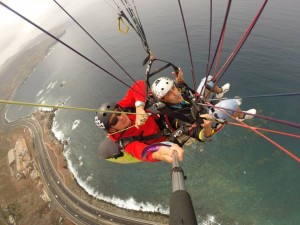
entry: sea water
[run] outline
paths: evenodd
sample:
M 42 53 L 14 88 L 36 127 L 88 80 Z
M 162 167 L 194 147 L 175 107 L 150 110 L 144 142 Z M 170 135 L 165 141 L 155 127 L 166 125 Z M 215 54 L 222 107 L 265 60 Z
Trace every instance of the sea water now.
M 191 196 L 199 224 L 236 224 L 295 225 L 300 224 L 300 184 L 299 163 L 264 139 L 248 129 L 228 125 L 208 143 L 198 143 L 186 148 L 185 159 L 181 164 L 187 176 L 186 187 Z M 147 211 L 157 211 L 168 214 L 171 191 L 170 165 L 165 163 L 142 163 L 130 165 L 118 165 L 100 159 L 97 154 L 98 145 L 105 137 L 105 133 L 94 125 L 94 112 L 59 109 L 56 113 L 53 129 L 59 139 L 68 139 L 70 144 L 65 147 L 64 153 L 68 161 L 68 166 L 79 182 L 90 194 L 125 208 Z M 254 29 L 238 55 L 219 83 L 230 82 L 231 87 L 226 96 L 231 97 L 296 92 L 300 90 L 300 30 L 299 1 L 269 1 Z M 86 60 L 60 44 L 56 44 L 15 93 L 12 100 L 96 109 L 105 100 L 118 101 L 124 94 L 128 88 Z M 187 83 L 193 87 L 189 54 L 178 2 L 169 0 L 163 1 L 154 0 L 150 1 L 135 1 L 151 51 L 158 58 L 167 60 L 182 68 Z M 135 79 L 144 79 L 145 69 L 142 65 L 142 60 L 147 56 L 142 47 L 140 39 L 130 27 L 128 34 L 120 34 L 117 29 L 117 14 L 112 3 L 108 4 L 104 1 L 95 1 L 88 7 L 74 15 L 81 24 L 126 70 Z M 209 33 L 209 1 L 181 1 L 189 38 L 195 72 L 195 84 L 199 83 L 205 73 L 208 53 Z M 65 34 L 61 39 L 93 61 L 129 85 L 134 82 L 86 35 L 74 23 L 70 23 Z M 222 66 L 252 20 L 262 1 L 243 1 L 233 1 L 228 21 L 220 64 Z M 256 98 L 244 98 L 242 109 L 256 108 L 258 114 L 293 122 L 300 123 L 299 114 L 300 109 L 298 96 L 290 97 Z M 214 1 L 213 12 L 212 53 L 215 49 L 226 10 L 227 1 Z M 300 157 L 299 139 L 268 133 L 263 133 Z M 262 119 L 255 118 L 245 123 L 254 126 L 300 134 L 297 129 Z M 36 108 L 17 106 L 10 106 L 7 113 L 7 119 L 12 120 L 31 114 Z

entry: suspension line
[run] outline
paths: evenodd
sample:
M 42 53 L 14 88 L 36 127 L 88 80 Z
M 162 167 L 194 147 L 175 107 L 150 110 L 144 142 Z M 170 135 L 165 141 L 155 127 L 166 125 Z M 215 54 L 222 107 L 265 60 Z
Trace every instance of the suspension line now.
M 0 2 L 0 4 L 23 19 L 37 28 L 48 35 L 68 48 L 77 54 L 91 63 L 111 76 L 129 88 L 133 90 L 143 97 L 145 97 L 145 94 L 143 94 L 134 89 L 130 86 L 102 67 L 75 49 L 69 45 L 62 41 L 58 38 L 38 25 L 33 22 L 16 11 L 4 3 L 2 2 Z
M 180 9 L 181 15 L 183 22 L 186 38 L 188 46 L 190 60 L 191 66 L 191 70 L 193 81 L 193 85 L 195 91 L 196 89 L 196 84 L 194 72 L 194 67 L 193 63 L 191 50 L 188 34 L 185 21 L 183 12 L 180 0 L 178 0 L 178 2 Z
M 116 64 L 117 64 L 134 83 L 136 83 L 136 82 L 132 77 L 111 55 L 103 46 L 101 46 L 99 42 L 84 28 L 71 14 L 66 11 L 64 7 L 59 4 L 56 0 L 52 0 L 71 18 L 87 35 L 106 53 Z M 140 89 L 142 90 L 142 88 L 137 84 Z

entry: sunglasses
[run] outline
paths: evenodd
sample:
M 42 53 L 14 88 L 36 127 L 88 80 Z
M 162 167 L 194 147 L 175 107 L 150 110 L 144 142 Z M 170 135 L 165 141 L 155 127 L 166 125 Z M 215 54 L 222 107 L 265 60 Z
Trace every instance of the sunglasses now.
M 109 127 L 114 126 L 118 123 L 119 119 L 118 118 L 122 113 L 121 109 L 117 108 L 114 110 L 114 116 L 111 120 L 110 125 L 109 123 Z

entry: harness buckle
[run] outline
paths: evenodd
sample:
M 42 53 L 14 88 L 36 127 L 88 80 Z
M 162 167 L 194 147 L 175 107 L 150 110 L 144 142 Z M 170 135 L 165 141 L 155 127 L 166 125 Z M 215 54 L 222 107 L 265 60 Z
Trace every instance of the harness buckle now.
M 182 129 L 181 128 L 177 130 L 176 130 L 173 135 L 175 138 L 176 138 L 182 135 L 183 133 Z

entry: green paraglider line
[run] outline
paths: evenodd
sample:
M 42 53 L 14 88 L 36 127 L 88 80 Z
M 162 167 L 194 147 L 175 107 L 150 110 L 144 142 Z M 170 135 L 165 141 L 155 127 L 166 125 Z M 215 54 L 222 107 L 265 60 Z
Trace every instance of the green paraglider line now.
M 66 109 L 77 110 L 81 110 L 88 111 L 97 112 L 97 109 L 85 108 L 76 107 L 66 106 L 50 105 L 44 104 L 40 104 L 25 102 L 12 101 L 6 100 L 0 100 L 0 103 L 7 104 L 17 105 L 30 106 L 35 106 L 48 108 L 61 109 Z
M 34 107 L 34 106 L 47 108 L 60 109 L 80 110 L 82 111 L 99 112 L 103 112 L 114 113 L 114 111 L 112 110 L 101 110 L 90 108 L 77 107 L 67 106 L 49 105 L 45 104 L 41 104 L 26 102 L 11 101 L 7 100 L 0 100 L 0 104 L 5 104 L 18 105 Z M 137 114 L 138 116 L 138 113 L 127 112 L 123 112 L 123 113 L 128 114 Z M 150 115 L 149 113 L 148 115 Z

